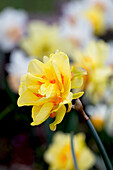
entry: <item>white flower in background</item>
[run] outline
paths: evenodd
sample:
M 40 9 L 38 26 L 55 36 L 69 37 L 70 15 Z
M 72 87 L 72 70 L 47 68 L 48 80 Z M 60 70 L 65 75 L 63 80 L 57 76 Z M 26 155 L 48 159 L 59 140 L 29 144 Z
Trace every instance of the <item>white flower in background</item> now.
M 63 15 L 70 18 L 71 16 L 71 20 L 73 18 L 74 20 L 74 16 L 76 19 L 76 17 L 80 17 L 80 16 L 82 12 L 86 7 L 87 6 L 85 1 L 71 1 L 69 2 L 64 4 L 62 8 L 62 11 Z
M 8 80 L 7 78 L 10 87 L 13 92 L 18 93 L 18 89 L 20 82 L 21 75 L 22 77 L 25 74 L 27 74 L 28 65 L 31 60 L 31 58 L 27 58 L 24 53 L 23 51 L 19 50 L 14 50 L 11 55 L 10 58 L 10 63 L 6 65 L 6 70 L 8 73 Z
M 79 1 L 72 1 L 68 3 L 67 3 L 63 6 L 62 11 L 63 15 L 72 23 L 76 21 L 76 18 L 85 19 L 90 22 L 92 29 L 94 34 L 98 35 L 102 35 L 109 29 L 113 29 L 113 4 L 112 0 L 83 0 Z M 85 24 L 82 30 L 83 31 L 82 35 L 84 32 L 85 27 L 87 28 L 86 24 Z
M 85 3 L 88 4 L 89 7 L 95 6 L 96 7 L 103 11 L 105 15 L 103 16 L 105 16 L 104 20 L 105 19 L 107 29 L 113 28 L 113 1 L 111 0 L 85 0 Z
M 93 124 L 98 131 L 101 131 L 103 128 L 104 127 L 107 116 L 107 105 L 103 104 L 96 104 L 98 105 L 93 106 L 95 105 L 89 105 L 86 107 L 86 111 L 90 117 L 91 120 Z
M 105 129 L 108 134 L 113 137 L 113 104 L 109 109 L 108 111 L 109 115 L 107 118 Z
M 26 26 L 28 19 L 28 17 L 25 11 L 21 10 L 16 10 L 12 8 L 7 8 L 3 10 L 0 14 L 0 47 L 3 51 L 8 52 L 11 50 L 18 44 L 22 37 L 25 32 Z
M 60 21 L 60 26 L 61 36 L 62 36 L 69 40 L 76 46 L 83 47 L 87 45 L 93 38 L 94 40 L 92 28 L 89 22 L 86 20 L 82 18 L 78 18 L 78 17 L 73 21 L 68 18 L 64 17 L 62 17 Z
M 93 30 L 91 25 L 89 21 L 82 17 L 82 12 L 84 9 L 86 5 L 83 2 L 81 3 L 77 1 L 73 1 L 64 5 L 62 9 L 63 14 L 61 18 L 60 19 L 60 24 L 61 36 L 62 36 L 70 40 L 76 46 L 84 47 L 93 37 Z

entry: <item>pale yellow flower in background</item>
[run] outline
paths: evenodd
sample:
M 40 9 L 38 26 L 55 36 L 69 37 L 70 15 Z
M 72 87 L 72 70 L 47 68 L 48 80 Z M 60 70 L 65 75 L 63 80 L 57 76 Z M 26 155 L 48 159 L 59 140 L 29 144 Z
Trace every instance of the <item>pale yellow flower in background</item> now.
M 74 167 L 72 155 L 71 151 L 70 140 L 70 134 L 65 134 L 61 132 L 58 132 L 54 135 L 52 145 L 51 143 L 49 147 L 47 150 L 44 155 L 44 159 L 49 165 L 49 170 L 72 170 L 76 169 Z M 73 140 L 76 157 L 79 170 L 87 170 L 93 166 L 95 161 L 95 157 L 91 150 L 88 148 L 85 142 L 85 135 L 81 133 L 80 133 L 76 135 L 75 134 Z
M 106 29 L 106 24 L 105 20 L 104 11 L 103 11 L 97 7 L 93 7 L 91 8 L 90 8 L 84 11 L 84 16 L 87 17 L 85 18 L 89 20 L 92 25 L 92 26 L 93 27 L 95 34 L 99 35 L 98 34 L 100 35 L 105 33 Z
M 74 60 L 76 61 L 74 65 L 81 66 L 87 70 L 88 74 L 85 76 L 84 77 L 85 82 L 83 88 L 85 91 L 86 89 L 86 95 L 92 102 L 96 103 L 103 98 L 105 90 L 107 89 L 107 85 L 109 76 L 112 74 L 112 71 L 109 66 L 105 63 L 108 56 L 108 50 L 109 48 L 107 44 L 102 41 L 93 41 L 83 50 L 79 49 L 75 51 L 75 56 Z
M 76 99 L 82 96 L 84 92 L 73 93 L 69 91 L 74 88 L 79 88 L 82 86 L 83 80 L 82 76 L 86 74 L 87 74 L 85 69 L 73 67 L 71 73 L 71 70 L 68 57 L 65 53 L 57 51 L 55 54 L 51 54 L 49 59 L 48 57 L 44 57 L 44 61 L 45 63 L 40 62 L 39 60 L 35 59 L 30 62 L 28 68 L 28 74 L 22 77 L 20 86 L 19 90 L 19 94 L 20 96 L 18 100 L 18 106 L 31 105 L 33 105 L 32 111 L 32 115 L 33 121 L 30 125 L 38 125 L 44 122 L 49 116 L 53 118 L 55 117 L 55 121 L 49 125 L 51 130 L 55 130 L 56 129 L 56 125 L 60 123 L 65 115 L 66 111 L 65 103 L 66 104 L 68 104 L 68 112 L 71 108 L 71 105 L 72 99 Z
M 58 49 L 65 52 L 71 57 L 73 49 L 74 49 L 73 45 L 67 40 L 62 37 L 61 38 L 60 31 L 58 25 L 54 24 L 53 25 L 49 25 L 45 22 L 41 21 L 33 21 L 29 24 L 28 31 L 28 36 L 24 37 L 22 43 L 21 41 L 21 46 L 29 55 L 34 57 L 42 61 L 43 60 L 43 56 L 50 56 L 48 55 L 56 51 L 56 49 Z

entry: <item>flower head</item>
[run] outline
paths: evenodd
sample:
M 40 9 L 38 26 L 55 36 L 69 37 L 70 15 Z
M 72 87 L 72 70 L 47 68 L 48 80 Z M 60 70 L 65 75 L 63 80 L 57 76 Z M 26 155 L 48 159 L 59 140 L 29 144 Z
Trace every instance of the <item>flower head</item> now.
M 18 106 L 29 105 L 33 105 L 32 111 L 32 115 L 33 121 L 30 125 L 38 125 L 45 121 L 49 116 L 53 118 L 56 117 L 55 121 L 51 124 L 50 123 L 50 127 L 51 131 L 56 129 L 56 125 L 60 123 L 62 120 L 66 112 L 66 109 L 65 104 L 68 104 L 69 108 L 68 109 L 69 111 L 71 107 L 71 103 L 72 99 L 80 98 L 83 94 L 83 92 L 79 92 L 74 94 L 73 93 L 69 91 L 74 88 L 80 88 L 83 82 L 82 76 L 87 73 L 84 69 L 80 69 L 75 67 L 72 68 L 73 73 L 71 75 L 71 71 L 68 57 L 65 53 L 57 51 L 55 54 L 51 54 L 49 59 L 48 57 L 44 57 L 44 61 L 45 63 L 40 62 L 40 61 L 35 59 L 30 62 L 28 68 L 28 74 L 22 77 L 20 86 L 19 90 L 19 94 L 20 96 L 18 100 Z
M 93 41 L 83 50 L 76 50 L 75 58 L 77 67 L 78 66 L 81 66 L 87 70 L 88 73 L 89 74 L 84 77 L 85 82 L 83 88 L 85 89 L 87 93 L 86 93 L 88 98 L 92 100 L 93 103 L 97 102 L 102 99 L 107 88 L 107 84 L 109 76 L 111 75 L 112 71 L 108 65 L 106 65 L 106 60 L 108 56 L 108 48 L 107 44 L 102 41 Z
M 112 29 L 113 27 L 113 21 L 112 20 L 113 14 L 112 10 L 113 12 L 113 1 L 111 0 L 98 0 L 100 1 L 96 0 L 86 0 L 86 3 L 90 6 L 87 8 L 93 8 L 97 9 L 103 13 L 104 17 L 103 20 L 104 18 L 105 25 L 105 29 Z M 100 31 L 101 33 L 101 30 Z
M 7 8 L 3 10 L 0 14 L 0 48 L 5 51 L 7 52 L 8 51 L 12 50 L 20 41 L 24 33 L 25 33 L 26 25 L 28 18 L 28 17 L 25 11 L 21 10 L 16 10 L 12 8 Z
M 80 17 L 74 16 L 63 16 L 60 21 L 60 25 L 61 35 L 73 43 L 75 47 L 79 47 L 77 46 L 83 47 L 87 45 L 85 44 L 89 44 L 88 43 L 93 37 L 93 31 L 91 25 L 88 21 L 88 20 L 85 19 Z M 85 24 L 87 26 L 84 29 L 84 35 L 83 32 L 83 28 Z
M 100 34 L 98 35 L 103 34 L 104 34 L 106 30 L 106 23 L 104 17 L 105 19 L 105 15 L 103 11 L 102 12 L 99 8 L 93 7 L 91 7 L 87 9 L 84 11 L 84 16 L 89 20 L 92 25 L 92 26 L 94 29 L 95 34 Z
M 39 21 L 31 21 L 28 28 L 28 36 L 24 37 L 21 43 L 22 48 L 31 56 L 33 56 L 38 59 L 42 61 L 43 60 L 43 56 L 47 56 L 55 51 L 56 51 L 56 49 L 62 50 L 69 54 L 70 55 L 72 55 L 71 49 L 73 49 L 73 48 L 72 44 L 68 42 L 69 41 L 63 39 L 60 35 L 59 27 L 58 26 L 54 24 L 55 25 L 49 25 L 45 22 Z
M 62 11 L 63 15 L 62 16 L 60 19 L 60 25 L 61 35 L 69 40 L 76 46 L 80 46 L 84 47 L 93 37 L 93 31 L 92 26 L 88 20 L 81 16 L 81 14 L 84 10 L 85 7 L 84 6 L 85 4 L 78 1 L 72 1 L 67 3 L 63 6 Z M 84 35 L 83 32 L 83 27 L 84 29 Z M 85 28 L 84 26 L 85 24 Z
M 57 170 L 55 169 L 62 170 L 68 170 L 66 169 L 74 170 L 74 166 L 73 161 L 71 150 L 70 141 L 70 136 L 69 134 L 65 134 L 61 132 L 57 132 L 54 136 L 53 138 L 53 142 L 49 147 L 47 151 L 45 152 L 44 157 L 45 161 L 50 165 L 49 169 L 52 170 Z M 86 146 L 85 142 L 85 138 L 84 134 L 80 133 L 76 135 L 75 135 L 73 139 L 75 151 L 77 161 L 78 165 L 78 168 L 81 170 L 87 170 L 93 166 L 95 159 L 95 158 L 91 150 Z

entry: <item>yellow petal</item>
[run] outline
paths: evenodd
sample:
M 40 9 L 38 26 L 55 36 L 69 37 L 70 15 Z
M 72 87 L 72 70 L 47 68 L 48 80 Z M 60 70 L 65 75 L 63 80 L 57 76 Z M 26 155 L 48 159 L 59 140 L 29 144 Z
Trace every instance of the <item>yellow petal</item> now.
M 52 79 L 50 78 L 55 79 L 54 73 L 53 70 L 52 61 L 50 60 L 46 63 L 45 64 L 45 69 L 46 77 L 50 80 Z
M 30 62 L 28 68 L 28 72 L 29 72 L 34 75 L 44 75 L 45 74 L 44 65 L 43 63 L 38 60 L 34 59 L 31 61 Z
M 60 84 L 59 85 L 62 93 L 64 90 L 62 83 L 61 74 L 58 66 L 55 60 L 52 61 L 52 62 L 55 73 L 56 77 Z
M 68 95 L 66 94 L 70 92 L 66 90 L 70 88 L 70 82 L 71 74 L 69 60 L 68 56 L 64 53 L 62 52 L 57 52 L 59 53 L 55 53 L 52 57 L 52 60 L 53 58 L 56 62 L 59 68 L 60 73 L 61 73 L 64 80 L 63 79 L 64 83 L 64 91 L 66 95 Z
M 47 102 L 50 102 L 51 100 L 51 98 L 41 97 L 43 98 L 38 97 L 34 94 L 33 93 L 32 91 L 28 90 L 26 90 L 18 99 L 17 103 L 19 107 L 21 106 L 28 105 L 26 106 L 35 105 L 41 105 Z
M 71 92 L 69 92 L 68 96 L 66 98 L 63 102 L 63 104 L 66 104 L 71 102 L 72 101 L 73 93 Z
M 40 77 L 38 77 L 30 73 L 27 73 L 26 78 L 26 85 L 29 85 L 27 86 L 32 85 L 37 85 L 39 81 L 40 82 L 43 83 L 44 81 L 44 79 Z
M 19 97 L 17 102 L 18 106 L 28 105 L 32 105 L 36 104 L 36 103 L 38 99 L 38 97 L 33 94 L 34 93 L 29 90 L 27 90 L 23 93 L 21 93 L 23 94 Z
M 79 76 L 80 77 L 74 77 L 71 82 L 71 89 L 78 88 L 80 88 L 82 86 L 83 82 L 83 78 Z
M 32 86 L 28 86 L 27 88 L 34 93 L 36 93 L 37 95 L 38 91 L 39 87 L 40 89 L 40 85 L 30 85 Z
M 66 76 L 67 78 L 67 76 L 70 77 L 70 67 L 69 60 L 68 56 L 64 53 L 62 52 L 58 52 L 59 53 L 55 53 L 53 56 L 53 58 L 56 62 L 62 74 Z
M 79 93 L 74 93 L 73 95 L 73 99 L 76 99 L 81 97 L 84 93 L 85 92 L 77 92 Z
M 56 113 L 56 117 L 54 122 L 49 125 L 51 130 L 54 131 L 56 130 L 56 125 L 60 123 L 62 122 L 60 121 L 62 121 L 64 117 L 66 112 L 66 108 L 65 105 L 62 105 Z
M 56 93 L 58 97 L 60 94 L 60 90 L 59 92 L 58 88 L 56 84 L 49 84 L 49 85 L 46 90 L 46 96 L 48 97 L 52 97 L 56 96 Z
M 68 108 L 67 112 L 70 112 L 72 107 L 72 103 L 68 103 Z
M 51 111 L 54 105 L 53 103 L 45 103 L 42 107 L 38 106 L 33 106 L 32 112 L 33 122 L 30 124 L 32 125 L 35 126 L 33 125 L 38 125 L 45 121 L 50 115 L 50 111 Z
M 80 67 L 73 66 L 71 69 L 71 70 L 74 74 L 74 76 L 80 76 L 87 75 L 87 72 L 84 68 Z
M 19 95 L 20 95 L 27 89 L 26 84 L 26 75 L 22 76 L 20 81 L 21 83 L 19 87 Z

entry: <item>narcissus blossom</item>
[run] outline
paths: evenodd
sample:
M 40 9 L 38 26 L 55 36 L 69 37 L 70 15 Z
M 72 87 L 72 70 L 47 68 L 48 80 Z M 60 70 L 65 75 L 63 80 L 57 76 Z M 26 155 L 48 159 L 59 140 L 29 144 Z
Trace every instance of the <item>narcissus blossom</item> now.
M 113 19 L 112 21 L 113 15 L 113 1 L 111 0 L 85 0 L 89 7 L 87 8 L 93 8 L 98 9 L 103 13 L 104 17 L 103 20 L 104 18 L 105 24 L 105 29 L 108 30 L 106 29 L 110 30 L 108 29 L 113 29 Z
M 58 132 L 54 135 L 52 144 L 51 144 L 46 152 L 45 151 L 44 157 L 45 161 L 49 164 L 49 170 L 72 170 L 76 169 L 74 167 L 72 155 L 71 151 L 70 140 L 70 136 L 69 134 L 65 134 L 61 132 Z M 81 133 L 75 135 L 73 139 L 74 147 L 77 161 L 78 167 L 81 170 L 86 170 L 90 169 L 93 165 L 95 161 L 95 159 L 94 155 L 90 149 L 87 146 L 85 142 L 85 135 Z
M 50 25 L 43 21 L 33 21 L 29 23 L 28 28 L 28 35 L 24 37 L 21 43 L 21 47 L 31 56 L 33 56 L 38 59 L 42 61 L 43 60 L 43 56 L 47 56 L 56 51 L 56 49 L 58 49 L 65 52 L 70 56 L 72 55 L 73 48 L 74 48 L 72 44 L 68 41 L 61 37 L 60 32 L 58 25 L 54 24 Z
M 28 17 L 27 13 L 23 10 L 18 10 L 11 8 L 7 7 L 9 8 L 4 9 L 0 14 L 0 47 L 3 51 L 8 52 L 12 50 L 15 46 L 17 46 L 22 38 L 23 35 L 25 34 L 27 22 L 28 22 Z
M 104 17 L 105 19 L 105 15 L 104 12 L 99 9 L 99 8 L 94 7 L 90 7 L 85 11 L 84 12 L 84 16 L 89 20 L 92 25 L 92 26 L 94 29 L 95 34 L 99 34 L 100 35 L 105 33 L 106 29 L 106 23 Z
M 74 88 L 78 88 L 82 86 L 83 80 L 82 76 L 86 74 L 86 70 L 74 67 L 73 67 L 71 72 L 68 56 L 65 53 L 61 52 L 56 52 L 55 54 L 51 54 L 49 59 L 48 57 L 44 57 L 44 63 L 40 62 L 39 60 L 35 59 L 30 62 L 28 68 L 28 74 L 22 77 L 20 86 L 19 90 L 19 94 L 20 96 L 18 100 L 18 106 L 31 105 L 33 105 L 32 111 L 32 115 L 33 121 L 30 125 L 38 125 L 45 121 L 49 116 L 53 118 L 55 117 L 55 121 L 49 125 L 51 130 L 55 130 L 56 129 L 56 125 L 60 123 L 64 117 L 66 112 L 66 109 L 65 104 L 68 104 L 68 112 L 71 108 L 71 103 L 72 99 L 76 99 L 82 96 L 84 92 L 78 92 L 73 94 L 73 93 L 69 91 Z
M 110 67 L 106 64 L 106 61 L 108 56 L 109 48 L 107 44 L 102 41 L 91 41 L 93 42 L 89 43 L 87 47 L 83 50 L 80 49 L 75 51 L 75 58 L 76 64 L 77 66 L 81 66 L 87 70 L 88 74 L 89 75 L 84 76 L 85 83 L 83 88 L 85 89 L 87 93 L 86 94 L 89 99 L 93 102 L 96 103 L 104 97 L 104 94 L 107 88 L 107 85 L 109 77 L 112 73 L 112 71 Z
M 81 20 L 85 19 L 86 20 L 91 24 L 91 28 L 92 28 L 94 34 L 99 35 L 100 35 L 104 34 L 107 30 L 112 29 L 113 29 L 113 20 L 112 22 L 113 14 L 113 4 L 112 0 L 83 0 L 81 1 L 71 1 L 65 4 L 62 10 L 63 15 L 66 16 L 67 19 L 71 21 L 71 23 L 76 23 L 77 18 Z M 86 25 L 85 28 L 85 34 L 89 29 L 88 25 Z M 83 37 L 85 36 L 82 33 Z M 75 29 L 76 31 L 76 28 Z M 84 41 L 84 38 L 83 39 Z

